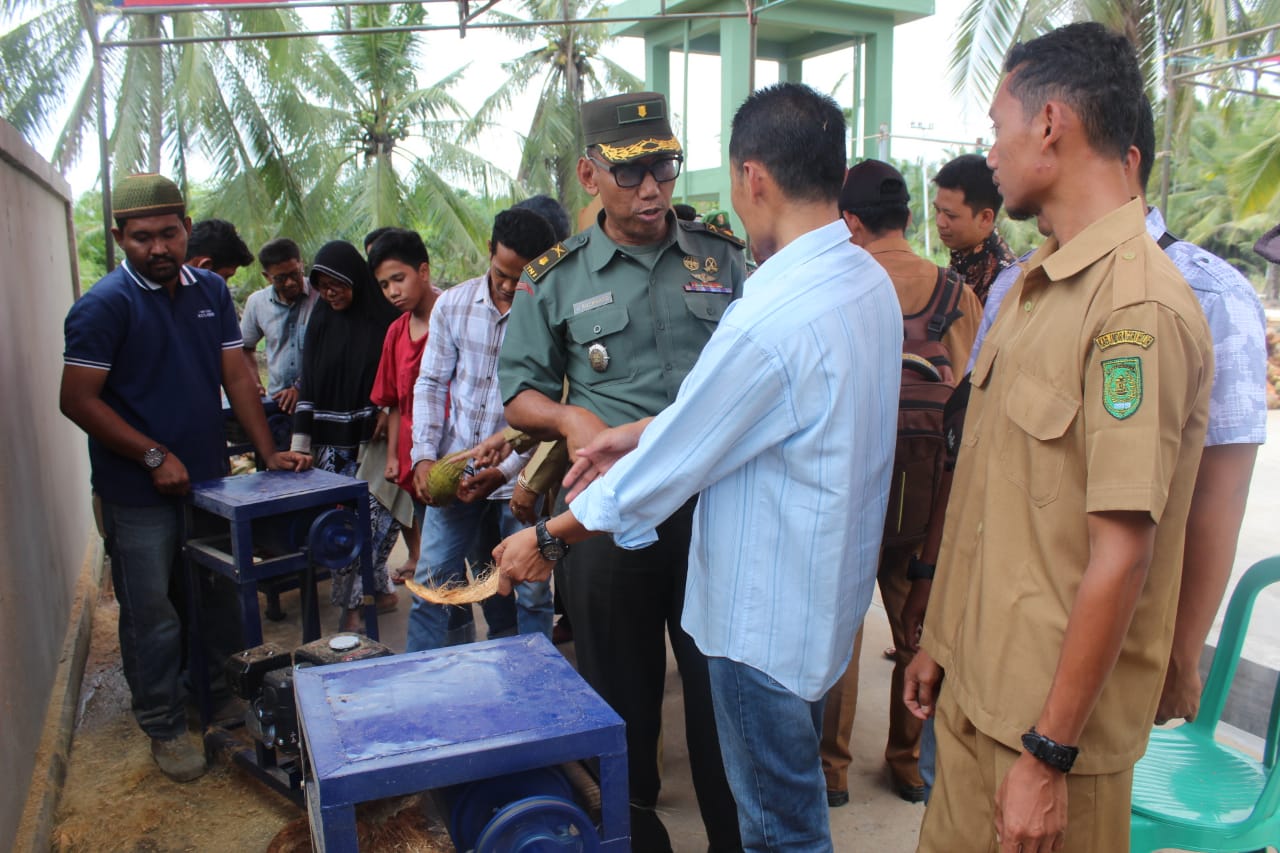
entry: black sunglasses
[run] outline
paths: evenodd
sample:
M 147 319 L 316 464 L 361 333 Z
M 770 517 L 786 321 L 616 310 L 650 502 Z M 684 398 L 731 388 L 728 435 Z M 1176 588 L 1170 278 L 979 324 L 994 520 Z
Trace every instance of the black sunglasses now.
M 675 180 L 680 174 L 682 163 L 682 156 L 658 159 L 649 164 L 635 163 L 612 165 L 597 159 L 588 151 L 585 156 L 598 166 L 609 171 L 619 188 L 633 188 L 642 184 L 647 174 L 651 174 L 657 183 L 665 183 Z

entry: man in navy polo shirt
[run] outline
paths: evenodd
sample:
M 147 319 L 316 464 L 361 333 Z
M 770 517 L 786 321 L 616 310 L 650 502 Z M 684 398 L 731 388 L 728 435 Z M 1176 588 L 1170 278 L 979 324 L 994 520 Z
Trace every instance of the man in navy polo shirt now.
M 65 350 L 60 402 L 62 412 L 88 434 L 93 488 L 102 500 L 103 520 L 116 595 L 120 605 L 119 628 L 123 666 L 138 724 L 151 738 L 151 753 L 165 775 L 181 783 L 197 778 L 206 770 L 203 752 L 185 735 L 185 713 L 179 675 L 182 658 L 180 619 L 167 594 L 178 567 L 184 534 L 182 498 L 193 483 L 227 474 L 220 385 L 260 455 L 271 469 L 303 470 L 311 465 L 307 455 L 276 451 L 252 377 L 240 352 L 242 342 L 234 307 L 224 280 L 211 272 L 183 265 L 191 225 L 179 187 L 160 175 L 136 175 L 119 182 L 113 194 L 114 236 L 127 260 L 93 286 L 70 310 L 65 323 Z

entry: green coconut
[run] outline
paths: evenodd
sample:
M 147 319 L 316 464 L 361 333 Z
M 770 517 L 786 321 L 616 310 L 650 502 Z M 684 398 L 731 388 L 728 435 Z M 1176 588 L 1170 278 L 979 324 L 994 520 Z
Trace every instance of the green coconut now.
M 428 494 L 435 506 L 447 506 L 454 501 L 465 470 L 469 461 L 468 451 L 459 451 L 437 462 L 433 465 L 428 476 L 427 487 Z

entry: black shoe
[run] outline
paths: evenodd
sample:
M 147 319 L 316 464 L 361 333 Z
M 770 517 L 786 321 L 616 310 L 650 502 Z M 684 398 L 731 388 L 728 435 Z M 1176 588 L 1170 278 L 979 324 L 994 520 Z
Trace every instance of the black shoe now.
M 905 801 L 911 803 L 921 803 L 925 801 L 926 790 L 923 785 L 913 785 L 895 784 L 895 790 L 899 797 Z
M 843 807 L 849 803 L 849 794 L 847 790 L 832 790 L 828 789 L 826 793 L 828 806 L 831 808 Z
M 634 853 L 672 853 L 672 847 L 668 832 L 653 808 L 649 808 L 632 804 L 630 808 L 631 836 L 631 847 Z

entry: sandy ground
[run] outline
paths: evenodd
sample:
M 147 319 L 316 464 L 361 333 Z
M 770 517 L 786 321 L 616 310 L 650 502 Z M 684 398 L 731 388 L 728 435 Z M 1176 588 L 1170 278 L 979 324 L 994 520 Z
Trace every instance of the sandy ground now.
M 303 811 L 224 758 L 214 759 L 207 775 L 183 786 L 167 780 L 152 763 L 147 740 L 132 720 L 127 689 L 120 668 L 116 627 L 118 608 L 108 587 L 99 600 L 95 614 L 93 643 L 85 676 L 66 786 L 59 807 L 53 847 L 54 851 L 164 851 L 264 851 L 287 824 L 303 817 Z M 830 812 L 837 851 L 872 850 L 887 853 L 914 850 L 922 808 L 901 801 L 889 791 L 880 760 L 887 717 L 887 694 L 891 665 L 876 653 L 890 642 L 885 616 L 877 601 L 869 614 L 861 685 L 863 700 L 854 734 L 855 761 L 850 773 L 851 805 Z M 664 789 L 659 809 L 678 853 L 701 853 L 707 847 L 689 780 L 679 681 L 672 658 L 667 685 Z M 290 648 L 299 642 L 297 593 L 287 593 L 282 600 L 288 619 L 263 625 L 266 637 Z M 379 621 L 383 640 L 398 651 L 403 648 L 409 595 L 400 587 L 401 607 Z M 336 627 L 336 610 L 322 609 L 326 630 Z M 431 849 L 372 844 L 361 849 Z M 392 566 L 404 560 L 402 544 L 392 557 Z M 320 601 L 328 601 L 327 588 L 321 587 Z M 560 647 L 572 659 L 572 645 Z

